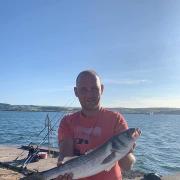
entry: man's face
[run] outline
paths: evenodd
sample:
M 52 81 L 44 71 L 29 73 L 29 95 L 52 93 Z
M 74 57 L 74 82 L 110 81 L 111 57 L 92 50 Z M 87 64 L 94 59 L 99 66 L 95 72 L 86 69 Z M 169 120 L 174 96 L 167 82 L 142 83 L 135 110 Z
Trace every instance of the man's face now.
M 90 110 L 94 110 L 98 108 L 99 108 L 100 104 L 100 98 L 103 90 L 103 86 L 101 84 L 100 80 L 97 76 L 89 74 L 85 74 L 87 75 L 84 75 L 79 78 L 75 88 L 75 93 L 78 98 L 83 109 Z

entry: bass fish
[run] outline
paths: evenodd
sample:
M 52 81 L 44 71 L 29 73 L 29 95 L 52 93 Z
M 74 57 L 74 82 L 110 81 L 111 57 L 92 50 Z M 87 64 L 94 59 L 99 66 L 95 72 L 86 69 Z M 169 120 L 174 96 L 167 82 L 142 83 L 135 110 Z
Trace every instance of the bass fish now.
M 83 155 L 70 159 L 60 166 L 38 173 L 38 175 L 33 175 L 32 179 L 35 180 L 48 180 L 53 179 L 59 176 L 59 175 L 70 174 L 71 172 L 73 179 L 77 179 L 91 176 L 99 173 L 103 171 L 107 171 L 111 169 L 115 164 L 118 161 L 128 154 L 128 152 L 130 152 L 133 147 L 135 142 L 139 137 L 141 134 L 141 132 L 139 128 L 129 128 L 129 129 L 116 135 L 111 138 L 106 142 L 100 146 L 90 151 Z M 31 177 L 27 177 L 28 180 Z

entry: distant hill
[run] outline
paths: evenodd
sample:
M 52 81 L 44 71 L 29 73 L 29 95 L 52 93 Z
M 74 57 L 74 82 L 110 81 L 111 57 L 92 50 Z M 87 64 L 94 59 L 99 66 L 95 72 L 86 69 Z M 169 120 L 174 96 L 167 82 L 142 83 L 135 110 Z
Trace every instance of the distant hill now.
M 37 112 L 41 111 L 46 112 L 52 112 L 50 111 L 55 112 L 62 111 L 71 110 L 72 108 L 62 107 L 56 106 L 44 106 L 28 105 L 12 105 L 10 104 L 0 103 L 0 111 L 26 111 L 30 112 L 28 111 L 32 112 L 30 111 Z M 75 108 L 73 108 L 73 109 L 77 109 Z
M 75 107 L 69 107 L 51 106 L 46 106 L 28 105 L 14 105 L 2 103 L 0 103 L 0 111 L 15 111 L 40 112 L 40 111 L 45 112 L 52 112 L 69 111 L 76 111 L 80 109 L 81 108 Z M 156 114 L 180 114 L 180 108 L 124 108 L 121 107 L 117 108 L 107 108 L 114 111 L 118 111 L 124 114 L 147 114 L 151 115 Z
M 162 108 L 164 107 L 160 108 L 159 107 L 157 108 L 110 108 L 110 109 L 121 112 L 121 113 L 128 114 L 147 114 L 151 115 L 158 114 L 177 114 L 177 115 L 179 114 L 180 116 L 180 108 Z

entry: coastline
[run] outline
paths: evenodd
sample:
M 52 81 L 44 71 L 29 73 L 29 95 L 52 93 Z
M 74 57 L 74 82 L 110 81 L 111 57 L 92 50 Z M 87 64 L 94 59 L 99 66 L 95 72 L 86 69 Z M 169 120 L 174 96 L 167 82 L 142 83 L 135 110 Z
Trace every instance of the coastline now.
M 31 105 L 15 105 L 4 103 L 0 103 L 0 111 L 5 112 L 11 111 L 20 112 L 48 112 L 68 112 L 77 111 L 81 108 L 79 107 L 71 107 L 59 106 L 55 106 Z M 122 113 L 123 114 L 145 114 L 149 115 L 162 114 L 167 114 L 180 115 L 180 108 L 156 107 L 145 107 L 147 108 L 140 107 L 136 108 L 120 107 L 105 107 L 113 111 L 118 111 Z
M 3 180 L 17 180 L 25 176 L 19 172 L 7 168 L 3 166 L 3 163 L 9 162 L 13 162 L 20 154 L 19 160 L 21 160 L 27 157 L 28 151 L 22 149 L 18 146 L 0 145 L 0 179 Z M 48 159 L 42 159 L 37 162 L 32 163 L 28 164 L 27 168 L 30 170 L 36 170 L 40 172 L 41 171 L 53 168 L 54 167 L 56 167 L 57 160 L 57 156 L 56 158 L 50 157 L 46 158 Z M 135 171 L 131 170 L 123 174 L 123 180 L 143 180 L 144 173 L 143 172 Z M 171 175 L 167 175 L 162 177 L 162 180 L 179 180 L 180 178 L 180 171 L 179 173 Z M 43 165 L 46 164 L 46 166 Z

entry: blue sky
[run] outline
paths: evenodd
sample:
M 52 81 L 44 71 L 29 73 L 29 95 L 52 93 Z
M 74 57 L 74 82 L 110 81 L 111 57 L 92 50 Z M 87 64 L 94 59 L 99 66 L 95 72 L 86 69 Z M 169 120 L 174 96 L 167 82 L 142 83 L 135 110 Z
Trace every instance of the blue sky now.
M 33 0 L 29 1 L 19 0 L 2 0 L 0 3 L 0 98 L 0 103 L 69 106 L 80 106 L 73 92 L 73 88 L 77 74 L 84 69 L 94 69 L 99 73 L 105 86 L 105 90 L 102 99 L 103 106 L 114 107 L 180 107 L 180 18 L 180 1 L 176 0 L 171 1 L 167 0 L 153 0 L 149 1 L 143 0 L 79 0 L 75 1 L 61 0 Z

